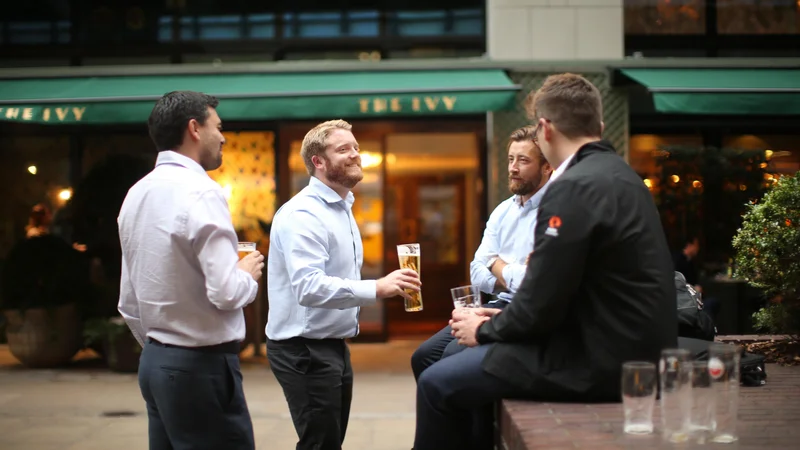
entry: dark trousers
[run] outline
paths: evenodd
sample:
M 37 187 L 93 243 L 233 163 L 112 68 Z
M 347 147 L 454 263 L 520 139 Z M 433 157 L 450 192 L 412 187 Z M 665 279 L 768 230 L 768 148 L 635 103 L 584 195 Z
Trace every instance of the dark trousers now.
M 267 340 L 267 356 L 272 371 L 282 388 L 287 401 L 294 426 L 298 436 L 297 450 L 340 450 L 344 441 L 349 419 L 353 388 L 353 376 L 349 349 L 343 339 L 331 339 L 317 340 L 302 338 L 293 338 L 281 341 Z
M 503 381 L 483 371 L 481 364 L 486 353 L 493 344 L 463 349 L 465 350 L 440 360 L 423 371 L 417 382 L 417 406 L 414 450 L 492 450 L 494 446 L 493 418 L 495 402 L 503 398 L 519 396 L 521 392 Z
M 442 359 L 457 353 L 468 347 L 459 344 L 451 334 L 452 328 L 448 325 L 421 344 L 418 348 L 412 355 L 411 361 L 412 371 L 416 381 L 423 371 L 435 363 Z M 505 301 L 492 301 L 484 307 L 501 309 L 509 304 Z
M 452 328 L 448 325 L 422 343 L 412 355 L 411 360 L 412 371 L 416 380 L 418 380 L 423 371 L 438 361 L 461 351 L 467 347 L 459 344 L 451 334 Z
M 244 395 L 238 354 L 222 352 L 217 349 L 192 349 L 167 346 L 148 340 L 141 354 L 138 376 L 140 388 L 147 407 L 148 416 L 149 450 L 216 450 L 220 449 L 251 450 L 255 449 L 252 423 Z

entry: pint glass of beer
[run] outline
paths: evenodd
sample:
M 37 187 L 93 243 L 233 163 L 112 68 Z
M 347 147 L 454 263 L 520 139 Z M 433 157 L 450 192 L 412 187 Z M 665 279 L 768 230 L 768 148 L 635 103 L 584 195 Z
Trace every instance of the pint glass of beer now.
M 411 269 L 421 275 L 421 257 L 420 246 L 417 242 L 410 244 L 397 245 L 397 249 L 400 267 L 402 269 Z M 410 312 L 423 311 L 423 305 L 421 293 L 417 291 L 406 289 L 406 291 L 411 297 L 411 299 L 404 299 L 405 303 L 405 311 Z
M 240 260 L 250 253 L 256 251 L 256 243 L 252 242 L 238 242 L 238 255 Z

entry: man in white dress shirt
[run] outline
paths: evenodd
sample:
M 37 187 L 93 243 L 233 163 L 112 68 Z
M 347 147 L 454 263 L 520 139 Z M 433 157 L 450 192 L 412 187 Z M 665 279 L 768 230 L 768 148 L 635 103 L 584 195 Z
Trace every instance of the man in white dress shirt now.
M 147 406 L 149 427 L 149 446 L 150 450 L 193 449 L 254 450 L 253 428 L 243 391 L 238 354 L 245 331 L 243 308 L 255 299 L 263 266 L 263 255 L 256 251 L 238 261 L 237 240 L 223 189 L 205 173 L 221 166 L 224 139 L 214 97 L 192 91 L 179 91 L 165 94 L 155 105 L 148 120 L 149 132 L 159 152 L 155 168 L 130 189 L 122 206 L 118 220 L 122 254 L 122 265 L 119 310 L 143 349 L 139 369 L 139 385 Z
M 509 189 L 513 195 L 498 205 L 491 214 L 487 222 L 482 241 L 470 265 L 471 283 L 478 286 L 483 293 L 497 295 L 487 306 L 503 309 L 509 303 L 525 275 L 527 259 L 533 248 L 537 213 L 540 201 L 545 192 L 552 170 L 541 151 L 534 143 L 535 127 L 528 126 L 512 131 L 508 141 L 508 177 Z M 417 380 L 424 370 L 440 360 L 464 349 L 454 338 L 449 324 L 419 346 L 411 358 L 412 372 Z
M 361 280 L 363 249 L 360 233 L 351 210 L 354 200 L 351 190 L 363 177 L 359 147 L 348 122 L 341 120 L 332 120 L 318 125 L 308 132 L 302 143 L 301 155 L 311 177 L 309 185 L 279 209 L 273 218 L 268 265 L 269 315 L 266 327 L 268 358 L 272 370 L 284 392 L 299 440 L 296 450 L 340 450 L 345 437 L 352 395 L 353 376 L 346 339 L 356 336 L 359 330 L 358 319 L 360 307 L 375 303 L 377 299 L 399 296 L 410 297 L 403 289 L 419 290 L 420 282 L 417 273 L 408 269 L 398 270 L 379 280 Z

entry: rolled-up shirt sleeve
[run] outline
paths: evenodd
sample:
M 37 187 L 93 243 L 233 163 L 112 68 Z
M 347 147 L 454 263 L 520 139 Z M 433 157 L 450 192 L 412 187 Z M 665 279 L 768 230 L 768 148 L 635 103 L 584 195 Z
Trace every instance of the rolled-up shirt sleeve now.
M 499 255 L 499 245 L 496 231 L 498 223 L 498 218 L 497 214 L 493 213 L 487 222 L 483 237 L 480 244 L 470 265 L 471 283 L 478 286 L 482 292 L 490 294 L 496 293 L 495 285 L 496 287 L 497 278 L 492 274 L 487 265 L 491 258 Z
M 242 308 L 254 300 L 258 290 L 258 284 L 250 274 L 238 268 L 237 237 L 233 227 L 227 202 L 221 190 L 210 190 L 203 193 L 189 210 L 185 230 L 186 236 L 196 254 L 205 278 L 205 285 L 208 298 L 219 310 L 234 310 Z
M 525 276 L 527 265 L 516 263 L 509 263 L 503 268 L 502 273 L 508 291 L 512 292 L 516 292 Z
M 326 274 L 325 266 L 330 257 L 327 227 L 312 213 L 302 210 L 293 211 L 285 223 L 291 224 L 291 229 L 283 229 L 279 230 L 283 253 L 293 293 L 299 304 L 305 307 L 340 309 L 369 305 L 376 301 L 377 286 L 375 280 L 346 279 Z

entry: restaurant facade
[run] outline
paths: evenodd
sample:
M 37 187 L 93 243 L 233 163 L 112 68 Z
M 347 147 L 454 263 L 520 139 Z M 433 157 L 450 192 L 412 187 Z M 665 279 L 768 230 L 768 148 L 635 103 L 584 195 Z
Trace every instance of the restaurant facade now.
M 308 176 L 298 154 L 304 133 L 319 121 L 338 118 L 350 121 L 361 147 L 365 178 L 357 187 L 354 213 L 365 243 L 364 278 L 377 278 L 397 268 L 396 244 L 410 242 L 422 244 L 423 313 L 404 313 L 401 300 L 389 299 L 361 311 L 362 340 L 378 340 L 430 333 L 440 328 L 450 313 L 449 288 L 469 282 L 469 265 L 491 210 L 507 196 L 506 137 L 516 128 L 530 123 L 522 107 L 525 96 L 550 74 L 568 71 L 583 74 L 602 91 L 605 134 L 657 197 L 671 245 L 678 246 L 682 236 L 699 229 L 709 253 L 726 262 L 736 208 L 774 178 L 800 169 L 800 135 L 795 127 L 800 114 L 800 64 L 789 46 L 782 57 L 764 58 L 742 51 L 737 59 L 716 57 L 729 41 L 703 18 L 703 32 L 693 35 L 700 43 L 712 38 L 718 47 L 703 44 L 704 57 L 682 57 L 667 41 L 674 37 L 667 28 L 649 28 L 633 18 L 660 12 L 641 3 L 616 0 L 567 2 L 557 7 L 533 0 L 491 0 L 462 8 L 446 5 L 410 20 L 406 26 L 451 27 L 435 38 L 436 58 L 420 57 L 421 40 L 408 30 L 404 39 L 401 16 L 378 13 L 396 27 L 379 28 L 381 35 L 353 50 L 357 36 L 322 44 L 318 61 L 307 51 L 292 53 L 321 39 L 299 36 L 314 23 L 278 15 L 259 19 L 273 24 L 272 34 L 295 33 L 267 59 L 252 49 L 257 22 L 242 27 L 252 38 L 220 44 L 223 26 L 216 22 L 203 55 L 174 50 L 177 42 L 200 42 L 210 13 L 175 14 L 154 24 L 159 39 L 171 39 L 170 55 L 117 58 L 109 54 L 82 55 L 81 66 L 44 63 L 0 70 L 0 152 L 6 157 L 0 175 L 4 196 L 0 203 L 0 259 L 23 235 L 31 206 L 43 202 L 54 210 L 54 224 L 86 178 L 100 179 L 109 186 L 127 177 L 112 173 L 90 176 L 93 172 L 154 162 L 155 153 L 146 132 L 146 119 L 156 99 L 170 90 L 191 89 L 217 96 L 227 141 L 222 168 L 209 174 L 224 188 L 240 240 L 254 241 L 266 253 L 270 223 L 275 210 L 307 184 Z M 720 196 L 702 200 L 711 186 L 690 156 L 710 148 L 733 152 L 729 160 L 745 155 L 741 168 L 756 167 L 762 181 L 718 181 Z M 261 340 L 268 301 L 264 293 L 250 323 Z M 351 34 L 372 19 L 347 13 Z M 722 229 L 702 217 L 734 216 Z M 337 44 L 351 57 L 333 56 Z M 318 30 L 331 20 L 315 16 Z M 670 165 L 678 156 L 692 163 Z M 547 39 L 556 33 L 562 38 L 554 44 Z M 103 165 L 114 157 L 122 164 Z M 452 11 L 435 20 L 437 11 Z M 748 152 L 763 155 L 756 162 Z

